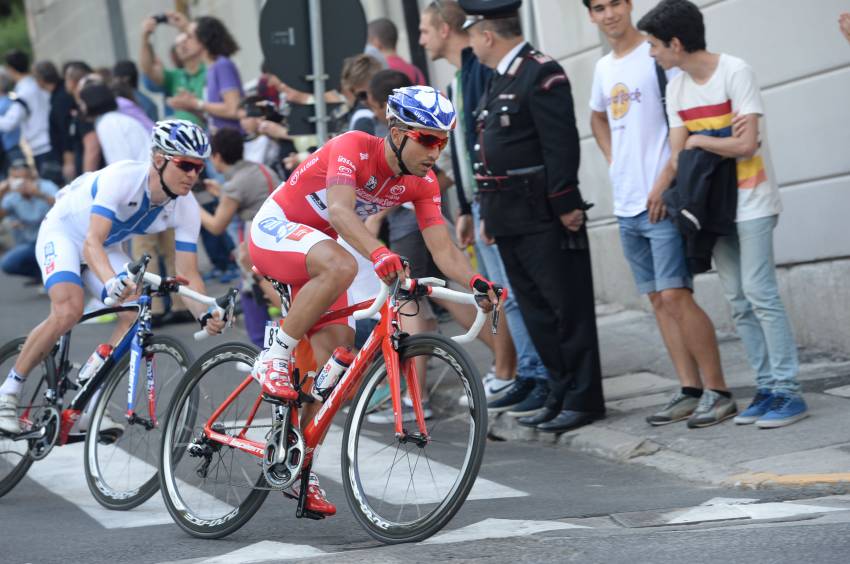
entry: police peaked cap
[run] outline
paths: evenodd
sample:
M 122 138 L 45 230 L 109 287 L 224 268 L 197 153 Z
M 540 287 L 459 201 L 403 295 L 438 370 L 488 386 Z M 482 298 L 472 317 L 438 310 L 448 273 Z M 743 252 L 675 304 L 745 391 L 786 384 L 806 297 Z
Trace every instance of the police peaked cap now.
M 462 29 L 466 29 L 485 19 L 496 19 L 516 16 L 523 0 L 459 0 L 460 6 L 468 15 Z

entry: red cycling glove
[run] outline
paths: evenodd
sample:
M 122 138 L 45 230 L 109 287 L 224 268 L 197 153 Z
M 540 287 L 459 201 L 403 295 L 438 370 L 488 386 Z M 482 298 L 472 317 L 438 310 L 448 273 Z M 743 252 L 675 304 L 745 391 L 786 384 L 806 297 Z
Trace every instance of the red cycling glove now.
M 395 272 L 403 270 L 401 258 L 383 245 L 371 253 L 370 258 L 373 263 L 375 271 L 379 278 L 384 279 L 391 276 Z
M 469 283 L 470 288 L 472 289 L 477 298 L 482 297 L 486 299 L 489 291 L 493 291 L 496 296 L 506 300 L 507 296 L 507 290 L 503 288 L 503 287 L 488 280 L 479 274 L 475 274 L 472 278 Z

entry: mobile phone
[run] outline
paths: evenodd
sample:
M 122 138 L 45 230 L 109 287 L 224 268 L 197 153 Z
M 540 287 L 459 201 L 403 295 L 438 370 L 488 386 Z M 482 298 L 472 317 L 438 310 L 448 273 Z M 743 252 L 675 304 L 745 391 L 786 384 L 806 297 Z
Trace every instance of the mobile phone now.
M 152 16 L 156 23 L 159 24 L 163 24 L 168 22 L 168 17 L 166 14 L 162 13 L 161 14 L 157 14 L 153 16 Z

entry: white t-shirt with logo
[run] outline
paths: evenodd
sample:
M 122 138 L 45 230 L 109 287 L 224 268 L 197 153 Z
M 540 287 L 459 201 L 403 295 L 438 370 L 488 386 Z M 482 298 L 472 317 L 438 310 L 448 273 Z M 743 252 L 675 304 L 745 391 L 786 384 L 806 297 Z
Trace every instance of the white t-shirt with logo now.
M 742 115 L 757 114 L 759 118 L 759 148 L 753 158 L 737 158 L 738 200 L 736 221 L 745 221 L 778 214 L 782 209 L 779 193 L 770 157 L 765 126 L 764 109 L 757 81 L 753 70 L 744 60 L 721 53 L 716 71 L 705 84 L 698 84 L 687 74 L 683 73 L 670 81 L 667 88 L 667 105 L 670 128 L 686 127 L 691 134 L 701 134 L 727 138 L 732 135 L 731 121 L 735 113 Z
M 610 52 L 596 63 L 589 107 L 596 112 L 606 112 L 611 131 L 612 161 L 609 171 L 614 190 L 614 215 L 621 217 L 633 217 L 645 211 L 648 194 L 670 156 L 666 124 L 654 59 L 649 54 L 649 43 L 643 42 L 624 57 L 617 58 Z M 668 71 L 668 77 L 675 76 L 679 71 Z

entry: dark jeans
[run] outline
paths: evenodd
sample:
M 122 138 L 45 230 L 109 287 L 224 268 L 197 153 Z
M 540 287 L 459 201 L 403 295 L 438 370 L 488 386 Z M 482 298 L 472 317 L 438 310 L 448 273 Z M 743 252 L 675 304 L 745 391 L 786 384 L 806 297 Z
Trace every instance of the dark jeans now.
M 7 252 L 0 260 L 0 268 L 4 272 L 11 275 L 16 275 L 39 279 L 41 278 L 40 269 L 36 260 L 35 247 L 35 242 L 30 243 L 24 243 L 17 245 Z
M 60 161 L 51 152 L 33 157 L 40 177 L 54 182 L 59 188 L 65 185 L 62 173 L 62 166 Z
M 215 268 L 225 271 L 237 267 L 231 257 L 231 253 L 235 248 L 234 242 L 226 232 L 220 235 L 214 235 L 203 228 L 201 230 L 201 237 L 204 248 L 210 260 Z M 202 207 L 213 215 L 218 204 L 217 200 L 203 205 Z

